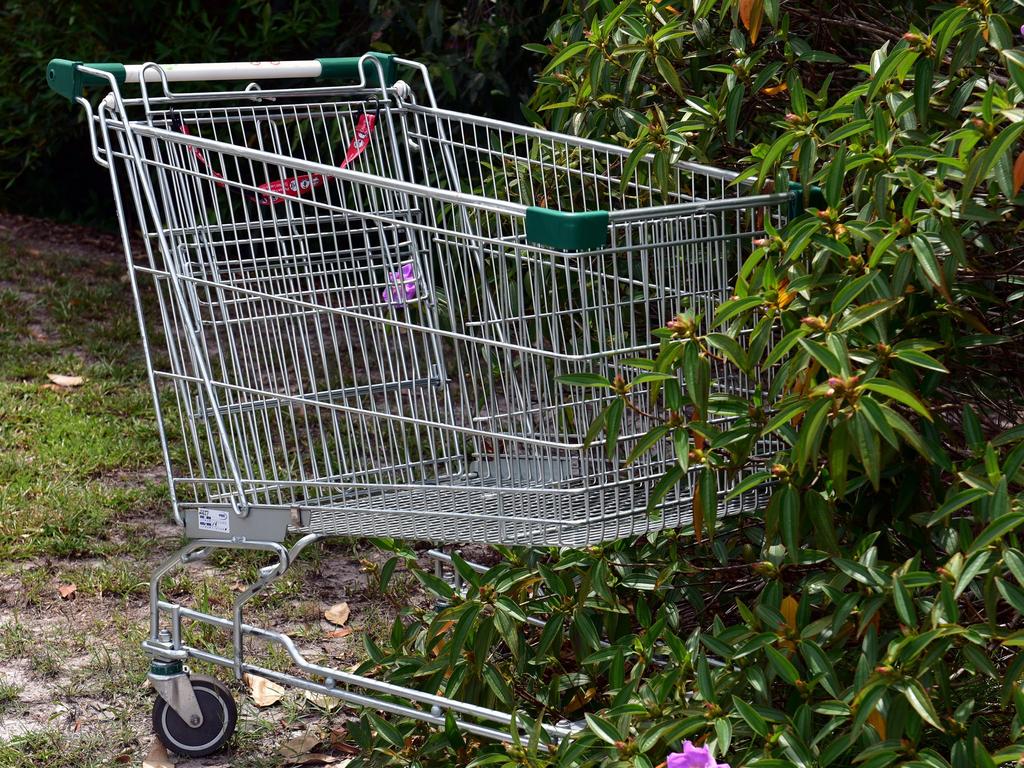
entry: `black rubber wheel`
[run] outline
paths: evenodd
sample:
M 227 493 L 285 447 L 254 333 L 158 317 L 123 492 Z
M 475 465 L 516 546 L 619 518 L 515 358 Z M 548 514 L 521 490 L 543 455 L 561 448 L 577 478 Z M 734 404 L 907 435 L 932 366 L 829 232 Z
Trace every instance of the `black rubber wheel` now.
M 206 756 L 221 750 L 232 736 L 237 723 L 237 709 L 230 691 L 221 683 L 213 678 L 199 675 L 189 677 L 203 716 L 203 724 L 196 729 L 185 723 L 163 698 L 157 696 L 153 711 L 153 728 L 156 735 L 166 748 L 181 756 L 196 757 Z

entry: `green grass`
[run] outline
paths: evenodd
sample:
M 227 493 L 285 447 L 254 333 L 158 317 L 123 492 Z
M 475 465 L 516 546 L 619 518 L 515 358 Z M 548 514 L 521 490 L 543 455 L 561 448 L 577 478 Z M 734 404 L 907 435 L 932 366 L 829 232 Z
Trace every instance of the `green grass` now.
M 138 765 L 151 742 L 149 718 L 154 693 L 143 685 L 148 662 L 139 645 L 148 630 L 148 583 L 153 567 L 179 547 L 183 538 L 160 524 L 170 522 L 170 503 L 134 308 L 121 256 L 67 246 L 34 248 L 0 233 L 0 720 L 23 717 L 29 732 L 0 741 L 0 768 L 130 765 Z M 286 630 L 316 661 L 345 667 L 365 654 L 358 632 L 327 653 L 323 608 L 341 599 L 365 600 L 357 611 L 359 630 L 379 640 L 389 632 L 396 600 L 408 600 L 417 589 L 409 574 L 397 574 L 389 597 L 380 593 L 373 578 L 351 578 L 339 596 L 334 563 L 359 559 L 367 550 L 362 542 L 335 540 L 310 546 L 299 563 L 246 607 L 245 620 Z M 324 711 L 293 690 L 269 713 L 241 705 L 247 692 L 227 671 L 193 664 L 197 672 L 217 675 L 236 691 L 242 712 L 232 749 L 214 761 L 242 768 L 278 766 L 277 743 L 312 724 L 326 729 L 339 710 Z M 177 569 L 163 582 L 165 597 L 226 617 L 239 593 L 272 559 L 264 552 L 218 550 L 201 565 Z M 230 654 L 231 635 L 203 624 L 185 622 L 185 638 L 197 646 Z M 288 656 L 278 645 L 247 641 L 247 658 L 283 671 L 291 668 Z M 58 706 L 91 712 L 95 704 L 113 716 L 78 727 Z M 82 376 L 80 387 L 53 387 L 47 373 Z M 16 668 L 18 685 L 4 681 L 4 668 Z M 57 588 L 74 583 L 74 595 L 62 600 Z M 171 433 L 172 462 L 182 451 Z M 149 317 L 158 316 L 151 297 L 145 297 Z M 32 690 L 19 688 L 25 675 Z
M 0 721 L 9 713 L 17 710 L 20 706 L 20 700 L 19 695 L 21 691 L 21 687 L 15 684 L 0 679 Z
M 4 242 L 0 247 L 0 358 L 0 559 L 7 561 L 45 556 L 110 555 L 126 548 L 112 537 L 115 522 L 150 509 L 167 496 L 161 485 L 143 487 L 112 483 L 109 474 L 146 470 L 162 462 L 129 291 L 119 278 L 125 270 L 117 261 L 63 254 L 56 265 L 52 254 L 39 254 Z M 47 373 L 83 376 L 84 384 L 73 388 L 56 388 L 49 384 Z

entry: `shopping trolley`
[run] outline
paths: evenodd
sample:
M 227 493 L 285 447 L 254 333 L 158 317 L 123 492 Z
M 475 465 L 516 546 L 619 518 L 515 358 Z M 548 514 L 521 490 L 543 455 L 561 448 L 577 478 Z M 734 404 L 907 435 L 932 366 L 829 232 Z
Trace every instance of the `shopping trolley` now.
M 794 206 L 795 193 L 752 194 L 731 172 L 680 162 L 657 174 L 653 157 L 631 164 L 628 149 L 438 108 L 424 65 L 377 52 L 357 58 L 284 62 L 123 66 L 54 60 L 47 71 L 50 86 L 85 109 L 95 161 L 109 170 L 175 515 L 190 542 L 155 572 L 151 584 L 150 677 L 158 693 L 153 725 L 164 743 L 179 754 L 209 754 L 230 738 L 236 716 L 230 693 L 212 678 L 190 677 L 182 663 L 196 659 L 441 726 L 449 715 L 468 732 L 497 739 L 519 738 L 511 714 L 313 664 L 283 634 L 244 623 L 243 608 L 320 536 L 382 536 L 415 540 L 579 547 L 691 523 L 692 486 L 685 480 L 659 501 L 651 490 L 676 459 L 672 445 L 657 446 L 628 466 L 587 433 L 614 393 L 560 383 L 568 373 L 639 374 L 638 359 L 657 353 L 656 331 L 683 308 L 705 317 L 730 294 L 730 281 L 768 222 L 781 227 Z M 173 569 L 221 547 L 263 550 L 277 558 L 238 597 L 229 617 L 214 616 L 163 597 L 161 583 Z M 655 425 L 641 384 L 618 432 L 621 456 Z M 763 487 L 725 499 L 744 475 L 723 471 L 718 479 L 720 514 L 737 513 L 764 503 Z M 247 660 L 243 641 L 278 644 L 295 667 L 285 674 Z M 188 646 L 182 628 L 190 622 L 217 628 L 232 640 L 230 653 Z M 715 370 L 718 391 L 741 395 L 764 385 Z M 143 289 L 155 295 L 158 334 L 146 323 Z M 198 91 L 193 82 L 249 82 L 244 88 Z M 181 439 L 172 462 L 164 419 L 172 419 Z M 87 87 L 106 91 L 96 106 L 82 94 Z M 548 725 L 553 741 L 573 731 L 571 726 Z M 397 77 L 401 69 L 420 76 L 415 88 Z M 283 79 L 288 88 L 259 87 L 258 82 Z

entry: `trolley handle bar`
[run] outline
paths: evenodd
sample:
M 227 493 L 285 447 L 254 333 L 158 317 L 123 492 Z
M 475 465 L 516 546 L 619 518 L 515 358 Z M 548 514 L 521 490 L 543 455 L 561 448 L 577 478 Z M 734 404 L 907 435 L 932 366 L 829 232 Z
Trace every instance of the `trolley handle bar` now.
M 392 54 L 370 52 L 359 57 L 323 58 L 313 60 L 168 64 L 160 65 L 168 82 L 196 82 L 301 78 L 351 80 L 372 87 L 380 87 L 379 72 L 383 73 L 385 87 L 393 86 L 397 81 L 397 57 Z M 112 74 L 119 86 L 129 83 L 139 83 L 144 77 L 147 82 L 161 81 L 160 73 L 155 67 L 143 65 L 127 65 L 116 63 L 88 63 L 64 59 L 53 59 L 48 63 L 46 78 L 50 88 L 70 101 L 81 97 L 86 86 L 107 86 L 108 81 L 100 76 L 81 71 L 82 66 Z

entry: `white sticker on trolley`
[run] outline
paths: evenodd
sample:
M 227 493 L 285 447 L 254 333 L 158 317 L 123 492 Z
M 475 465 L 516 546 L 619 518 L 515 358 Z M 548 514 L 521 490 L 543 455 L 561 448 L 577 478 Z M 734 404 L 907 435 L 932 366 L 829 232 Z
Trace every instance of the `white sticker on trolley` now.
M 230 529 L 229 511 L 225 509 L 216 509 L 200 508 L 198 511 L 198 529 L 204 530 L 228 533 Z

